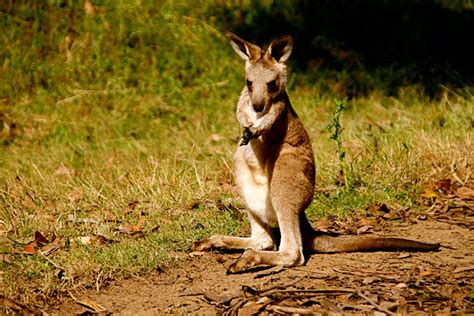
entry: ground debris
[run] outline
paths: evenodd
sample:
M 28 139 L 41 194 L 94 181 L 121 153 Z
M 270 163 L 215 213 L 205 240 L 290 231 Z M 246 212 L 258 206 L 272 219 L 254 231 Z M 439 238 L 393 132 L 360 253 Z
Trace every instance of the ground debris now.
M 238 315 L 309 314 L 315 315 L 346 314 L 400 315 L 412 314 L 461 313 L 473 312 L 472 289 L 474 285 L 474 248 L 472 231 L 464 226 L 437 221 L 434 214 L 427 214 L 427 220 L 410 222 L 409 218 L 416 218 L 419 214 L 410 210 L 398 210 L 402 222 L 407 219 L 407 225 L 390 224 L 384 227 L 384 233 L 388 235 L 448 244 L 439 251 L 426 253 L 390 252 L 327 254 L 312 255 L 304 267 L 286 268 L 276 267 L 251 273 L 229 276 L 225 274 L 226 268 L 237 256 L 230 254 L 205 254 L 201 256 L 187 257 L 180 267 L 163 273 L 153 282 L 131 281 L 90 297 L 113 313 L 119 312 L 132 313 L 137 309 L 159 313 L 186 313 Z M 387 212 L 380 212 L 379 217 L 372 216 L 349 220 L 348 228 L 355 223 L 361 227 L 367 225 L 366 219 L 371 220 L 386 221 L 381 215 L 392 212 L 395 207 L 387 207 Z M 341 221 L 336 228 L 326 225 L 328 230 L 344 227 Z M 177 279 L 178 275 L 187 277 Z M 108 305 L 112 300 L 115 305 Z

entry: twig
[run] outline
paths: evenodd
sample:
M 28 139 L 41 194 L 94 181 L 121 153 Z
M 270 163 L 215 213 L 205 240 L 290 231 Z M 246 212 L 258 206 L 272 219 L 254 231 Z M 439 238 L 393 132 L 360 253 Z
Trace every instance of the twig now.
M 459 182 L 463 187 L 464 183 L 458 176 L 455 169 L 456 169 L 456 165 L 455 167 L 456 162 L 454 159 L 451 164 L 451 173 L 455 180 Z
M 51 264 L 57 269 L 65 271 L 64 270 L 64 268 L 60 266 L 53 261 L 45 255 L 43 253 L 39 252 L 38 253 L 39 255 Z
M 332 289 L 322 289 L 302 290 L 274 290 L 266 292 L 264 295 L 268 296 L 267 295 L 279 293 L 303 293 L 324 294 L 333 294 L 352 293 L 356 293 L 356 291 L 352 289 L 340 288 L 334 288 Z
M 261 273 L 255 275 L 254 279 L 262 278 L 268 276 L 277 274 L 282 272 L 286 270 L 285 269 L 283 266 L 278 266 L 274 267 Z
M 396 314 L 374 302 L 374 301 L 365 295 L 363 294 L 359 291 L 357 291 L 357 295 L 362 298 L 364 299 L 373 306 L 380 311 L 382 311 L 390 315 L 396 315 Z
M 299 278 L 296 280 L 288 284 L 280 284 L 273 286 L 270 287 L 264 290 L 258 291 L 258 295 L 260 296 L 264 296 L 268 294 L 270 292 L 274 290 L 282 287 L 287 288 L 294 285 L 299 282 L 306 278 L 306 276 Z
M 100 278 L 103 273 L 103 270 L 101 269 L 96 279 L 96 291 L 99 292 L 100 292 Z
M 315 315 L 315 311 L 312 309 L 299 308 L 284 306 L 280 306 L 272 305 L 267 307 L 267 310 L 278 313 L 287 314 L 292 314 L 311 315 Z

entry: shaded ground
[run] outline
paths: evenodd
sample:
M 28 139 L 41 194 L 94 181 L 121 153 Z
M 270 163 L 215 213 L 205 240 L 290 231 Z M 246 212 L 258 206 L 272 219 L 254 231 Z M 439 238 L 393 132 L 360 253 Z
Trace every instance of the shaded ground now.
M 75 295 L 76 300 L 81 300 L 93 309 L 100 310 L 98 304 L 109 312 L 122 315 L 139 315 L 165 313 L 204 313 L 208 314 L 227 313 L 233 314 L 274 313 L 348 312 L 355 313 L 378 311 L 386 314 L 417 311 L 474 312 L 472 296 L 474 281 L 474 237 L 471 222 L 459 223 L 428 220 L 415 220 L 413 224 L 405 223 L 384 227 L 384 235 L 399 236 L 434 242 L 441 242 L 443 246 L 439 252 L 425 253 L 386 252 L 312 255 L 305 266 L 291 269 L 273 269 L 238 275 L 225 275 L 226 268 L 239 254 L 221 254 L 211 253 L 201 257 L 188 257 L 180 267 L 145 277 L 121 281 L 100 292 L 79 293 Z M 48 312 L 56 315 L 82 313 L 87 310 L 72 299 Z

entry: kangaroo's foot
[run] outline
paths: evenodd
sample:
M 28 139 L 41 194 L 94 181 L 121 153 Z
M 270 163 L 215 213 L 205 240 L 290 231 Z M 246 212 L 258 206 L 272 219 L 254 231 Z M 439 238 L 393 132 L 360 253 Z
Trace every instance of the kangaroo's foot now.
M 227 274 L 241 273 L 253 268 L 261 266 L 282 266 L 286 267 L 299 266 L 304 264 L 305 260 L 302 254 L 296 252 L 291 254 L 289 253 L 277 251 L 262 251 L 248 250 L 243 253 L 243 255 L 232 264 L 228 267 Z

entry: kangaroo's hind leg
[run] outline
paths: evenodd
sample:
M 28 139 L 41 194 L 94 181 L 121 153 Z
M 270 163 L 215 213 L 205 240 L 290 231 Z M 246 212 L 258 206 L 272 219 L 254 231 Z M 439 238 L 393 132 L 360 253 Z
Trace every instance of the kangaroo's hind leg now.
M 241 272 L 256 266 L 273 266 L 280 265 L 289 267 L 290 266 L 303 265 L 305 261 L 303 250 L 303 246 L 300 221 L 300 215 L 310 203 L 312 198 L 313 187 L 312 178 L 307 176 L 304 171 L 306 170 L 304 161 L 300 166 L 293 162 L 299 158 L 292 155 L 281 155 L 276 162 L 271 182 L 270 189 L 271 204 L 275 210 L 281 234 L 281 240 L 278 251 L 264 251 L 248 250 L 235 262 L 228 268 L 228 273 L 236 273 Z M 293 173 L 287 172 L 289 167 L 292 167 Z

